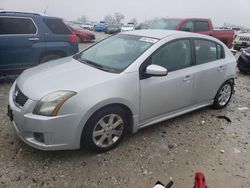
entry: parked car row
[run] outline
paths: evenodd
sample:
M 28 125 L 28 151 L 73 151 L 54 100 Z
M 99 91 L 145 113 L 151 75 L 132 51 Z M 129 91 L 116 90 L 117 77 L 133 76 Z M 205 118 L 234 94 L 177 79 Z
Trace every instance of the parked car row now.
M 0 11 L 0 58 L 1 62 L 0 67 L 0 75 L 14 71 L 21 71 L 29 67 L 51 60 L 72 55 L 78 52 L 78 47 L 77 42 L 95 41 L 95 35 L 91 32 L 81 28 L 84 26 L 91 28 L 91 24 L 85 24 L 85 26 L 77 22 L 66 22 L 67 26 L 63 23 L 62 19 L 53 17 L 43 16 L 31 13 L 4 11 Z M 108 34 L 115 34 L 121 32 L 130 31 L 136 29 L 167 29 L 180 30 L 192 32 L 196 32 L 207 35 L 211 35 L 219 39 L 229 47 L 231 47 L 231 43 L 233 36 L 233 32 L 230 30 L 213 30 L 212 22 L 208 19 L 161 19 L 150 25 L 146 24 L 140 24 L 135 29 L 133 23 L 128 23 L 127 25 L 115 24 L 108 24 L 104 22 L 95 25 L 94 30 L 104 32 Z M 236 37 L 233 43 L 234 49 L 238 50 L 250 46 L 250 37 L 248 33 L 239 33 Z M 247 60 L 248 54 L 248 50 L 245 50 L 239 61 Z
M 94 26 L 94 30 L 97 32 L 103 32 L 113 34 L 115 34 L 119 32 L 131 31 L 135 29 L 134 25 L 130 23 L 131 24 L 122 25 L 124 24 L 113 24 L 103 23 L 99 23 Z

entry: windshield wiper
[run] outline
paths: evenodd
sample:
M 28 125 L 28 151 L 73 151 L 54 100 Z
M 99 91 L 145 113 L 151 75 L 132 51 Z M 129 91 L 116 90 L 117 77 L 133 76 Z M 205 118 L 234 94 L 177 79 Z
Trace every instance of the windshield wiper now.
M 109 68 L 106 67 L 101 65 L 89 60 L 81 58 L 79 58 L 77 59 L 81 62 L 89 65 L 95 67 L 99 69 L 107 72 L 111 72 Z
M 77 60 L 79 60 L 80 55 L 79 54 L 78 52 L 77 54 L 73 55 L 73 58 Z

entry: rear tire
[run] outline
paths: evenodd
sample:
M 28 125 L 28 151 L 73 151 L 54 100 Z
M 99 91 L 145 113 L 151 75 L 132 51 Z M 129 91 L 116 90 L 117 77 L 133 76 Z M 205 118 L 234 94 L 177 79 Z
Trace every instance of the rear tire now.
M 88 149 L 97 153 L 100 153 L 105 152 L 112 149 L 118 145 L 123 138 L 128 127 L 128 120 L 126 116 L 126 114 L 124 110 L 118 106 L 109 106 L 98 111 L 88 120 L 83 130 L 82 137 L 82 143 L 84 147 Z
M 44 63 L 49 61 L 61 58 L 61 56 L 57 55 L 46 55 L 48 56 L 43 56 L 45 57 L 41 58 L 40 63 Z
M 221 109 L 227 106 L 230 101 L 231 98 L 234 90 L 234 84 L 233 80 L 229 80 L 225 82 L 219 89 L 216 95 L 214 100 L 213 107 L 216 109 Z

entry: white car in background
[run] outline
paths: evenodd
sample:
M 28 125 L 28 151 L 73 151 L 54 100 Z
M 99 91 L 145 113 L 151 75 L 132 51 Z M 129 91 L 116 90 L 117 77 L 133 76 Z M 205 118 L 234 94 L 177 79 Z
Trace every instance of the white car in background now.
M 233 42 L 233 44 L 234 50 L 238 50 L 237 51 L 241 50 L 241 48 L 246 48 L 250 47 L 250 33 L 238 33 Z
M 130 24 L 126 24 L 128 25 L 123 25 L 121 28 L 121 32 L 129 31 L 133 31 L 134 29 L 134 25 Z
M 90 30 L 93 30 L 93 24 L 87 23 L 85 23 L 80 26 L 84 29 Z

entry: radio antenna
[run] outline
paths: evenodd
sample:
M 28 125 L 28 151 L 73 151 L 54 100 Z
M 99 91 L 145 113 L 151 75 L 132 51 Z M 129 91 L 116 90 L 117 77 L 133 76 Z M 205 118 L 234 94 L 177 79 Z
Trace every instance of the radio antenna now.
M 43 13 L 46 14 L 48 7 L 48 3 L 46 7 L 45 8 L 45 9 Z

